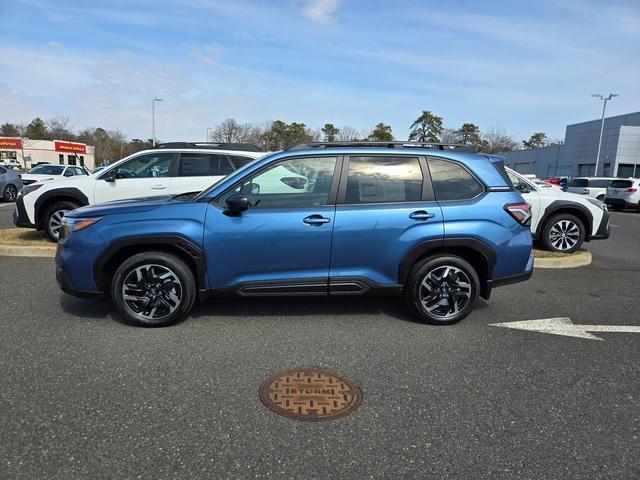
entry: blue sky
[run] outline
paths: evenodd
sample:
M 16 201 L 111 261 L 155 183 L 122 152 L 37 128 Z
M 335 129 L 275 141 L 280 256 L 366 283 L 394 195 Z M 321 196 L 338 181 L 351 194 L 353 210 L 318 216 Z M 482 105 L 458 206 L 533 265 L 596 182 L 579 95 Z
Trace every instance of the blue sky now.
M 619 93 L 607 108 L 610 115 L 640 110 L 640 4 L 639 0 L 595 2 L 578 0 L 546 1 L 372 1 L 340 0 L 220 1 L 174 0 L 132 1 L 0 0 L 0 121 L 26 122 L 35 117 L 69 116 L 74 127 L 97 126 L 121 130 L 129 137 L 150 138 L 150 101 L 155 95 L 165 99 L 157 108 L 157 136 L 163 140 L 204 140 L 206 128 L 232 116 L 241 122 L 300 121 L 315 129 L 327 122 L 368 130 L 381 121 L 391 124 L 396 138 L 406 138 L 411 122 L 426 108 L 444 117 L 446 126 L 456 128 L 464 122 L 474 122 L 482 128 L 503 127 L 519 141 L 535 131 L 544 131 L 554 138 L 563 138 L 565 124 L 599 118 L 601 106 L 591 93 Z

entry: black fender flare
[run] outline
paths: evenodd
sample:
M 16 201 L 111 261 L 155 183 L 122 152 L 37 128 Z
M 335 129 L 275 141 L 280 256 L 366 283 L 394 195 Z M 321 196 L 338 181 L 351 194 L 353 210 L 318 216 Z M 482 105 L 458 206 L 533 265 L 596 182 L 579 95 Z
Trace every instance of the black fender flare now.
M 535 238 L 540 238 L 543 228 L 550 216 L 561 210 L 578 210 L 586 220 L 585 229 L 585 240 L 591 237 L 593 229 L 593 215 L 588 208 L 578 203 L 564 200 L 556 200 L 547 206 L 536 228 L 535 234 Z
M 106 293 L 105 276 L 105 265 L 124 248 L 135 246 L 151 250 L 155 247 L 161 250 L 168 246 L 172 249 L 178 250 L 183 255 L 189 258 L 195 266 L 196 282 L 199 290 L 204 290 L 206 287 L 205 275 L 206 277 L 206 264 L 204 254 L 201 248 L 184 236 L 176 234 L 161 234 L 157 235 L 135 236 L 121 238 L 114 241 L 99 255 L 94 264 L 93 269 L 93 274 L 97 289 Z
M 43 204 L 47 203 L 51 198 L 60 197 L 66 199 L 72 198 L 80 204 L 80 206 L 85 206 L 89 204 L 89 201 L 85 194 L 77 188 L 73 187 L 68 187 L 64 188 L 58 188 L 46 191 L 39 196 L 34 205 L 34 217 L 37 229 L 42 229 L 42 224 L 40 212 Z
M 483 256 L 487 264 L 486 281 L 492 280 L 493 272 L 496 262 L 496 255 L 495 250 L 480 240 L 470 237 L 453 237 L 449 238 L 427 240 L 419 243 L 406 253 L 399 264 L 398 273 L 398 280 L 400 284 L 404 284 L 406 280 L 411 268 L 418 259 L 432 252 L 437 249 L 442 249 L 460 247 L 468 248 L 478 253 Z

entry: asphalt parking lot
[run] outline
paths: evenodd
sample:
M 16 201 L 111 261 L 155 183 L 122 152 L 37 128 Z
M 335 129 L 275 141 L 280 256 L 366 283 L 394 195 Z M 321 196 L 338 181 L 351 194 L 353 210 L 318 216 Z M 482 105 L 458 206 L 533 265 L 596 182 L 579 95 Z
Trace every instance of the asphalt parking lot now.
M 571 270 L 537 270 L 529 282 L 497 289 L 471 316 L 454 326 L 436 327 L 413 322 L 395 298 L 361 298 L 215 299 L 196 307 L 188 321 L 167 329 L 142 329 L 123 325 L 112 316 L 109 304 L 78 299 L 62 294 L 55 285 L 53 259 L 0 257 L 0 354 L 3 384 L 0 394 L 0 478 L 407 478 L 629 479 L 640 477 L 640 332 L 597 332 L 599 340 L 493 327 L 494 323 L 565 317 L 579 325 L 640 326 L 638 287 L 640 268 L 640 213 L 612 213 L 612 238 L 587 245 L 594 255 L 593 265 Z M 326 367 L 352 379 L 363 390 L 363 405 L 349 416 L 329 422 L 303 423 L 276 415 L 262 406 L 257 396 L 261 382 L 270 375 L 293 367 Z M 0 207 L 1 220 L 13 210 Z

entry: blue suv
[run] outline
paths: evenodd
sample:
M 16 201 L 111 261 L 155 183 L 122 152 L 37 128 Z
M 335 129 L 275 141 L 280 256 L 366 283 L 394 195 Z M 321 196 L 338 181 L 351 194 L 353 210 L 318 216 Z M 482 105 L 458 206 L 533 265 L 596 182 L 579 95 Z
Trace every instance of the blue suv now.
M 382 144 L 308 144 L 266 156 L 239 169 L 200 193 L 104 203 L 76 209 L 66 214 L 56 257 L 56 276 L 62 290 L 76 296 L 110 299 L 123 317 L 136 325 L 155 326 L 174 323 L 187 316 L 197 297 L 221 295 L 254 296 L 295 295 L 359 295 L 390 294 L 403 295 L 411 311 L 421 320 L 439 324 L 453 323 L 470 314 L 479 296 L 488 299 L 493 287 L 528 279 L 532 272 L 530 207 L 513 188 L 500 158 L 474 153 L 452 145 L 391 142 Z

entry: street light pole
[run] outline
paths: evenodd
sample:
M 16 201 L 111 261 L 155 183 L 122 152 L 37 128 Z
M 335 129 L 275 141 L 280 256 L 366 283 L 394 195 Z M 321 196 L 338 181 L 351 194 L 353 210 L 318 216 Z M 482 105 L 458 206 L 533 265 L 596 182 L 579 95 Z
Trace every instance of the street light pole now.
M 601 129 L 599 139 L 595 169 L 594 176 L 598 176 L 599 161 L 600 159 L 601 147 L 603 135 L 604 124 L 607 101 L 611 100 L 614 97 L 619 96 L 618 94 L 614 94 L 610 93 L 608 97 L 604 97 L 603 95 L 599 94 L 593 94 L 592 97 L 596 97 L 603 101 L 603 106 L 601 124 Z
M 209 132 L 213 130 L 213 127 L 207 127 L 206 134 L 206 142 L 209 142 L 210 140 L 210 136 Z
M 156 143 L 155 132 L 155 103 L 158 102 L 162 101 L 162 99 L 157 97 L 153 97 L 155 98 L 152 101 L 152 144 L 155 148 Z

